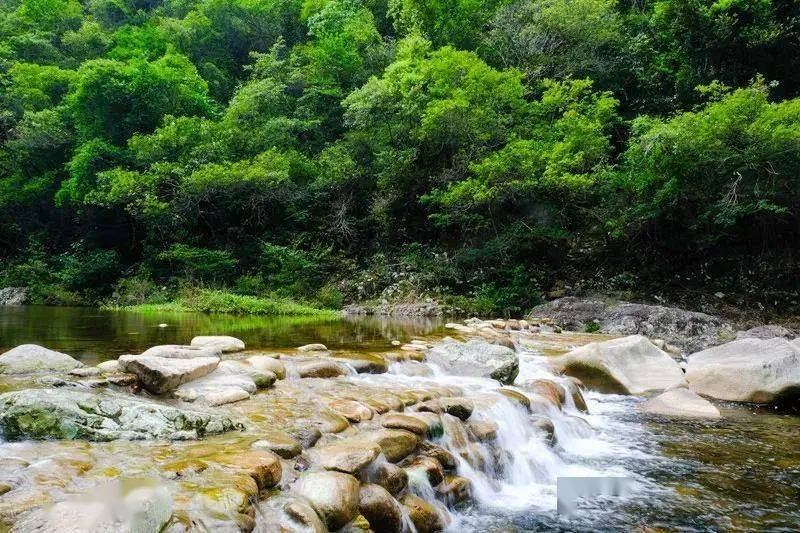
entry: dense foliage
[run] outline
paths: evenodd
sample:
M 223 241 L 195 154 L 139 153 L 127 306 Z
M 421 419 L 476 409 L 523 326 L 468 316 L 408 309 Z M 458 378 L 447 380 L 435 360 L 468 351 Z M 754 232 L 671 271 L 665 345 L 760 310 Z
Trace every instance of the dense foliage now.
M 0 285 L 29 285 L 35 300 L 54 303 L 160 303 L 193 287 L 228 290 L 243 296 L 289 297 L 332 308 L 353 301 L 453 296 L 454 304 L 483 312 L 520 312 L 548 293 L 565 290 L 725 291 L 792 298 L 800 266 L 800 2 L 793 0 L 5 0 L 0 13 Z

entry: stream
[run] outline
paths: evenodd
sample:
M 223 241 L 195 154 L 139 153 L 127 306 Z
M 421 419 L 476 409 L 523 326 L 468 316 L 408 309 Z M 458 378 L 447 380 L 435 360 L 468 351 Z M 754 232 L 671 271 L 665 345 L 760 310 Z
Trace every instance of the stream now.
M 280 428 L 296 427 L 314 415 L 318 399 L 347 392 L 379 401 L 386 392 L 451 387 L 460 388 L 476 405 L 471 420 L 494 422 L 497 426 L 496 444 L 469 443 L 452 428 L 437 443 L 457 457 L 457 474 L 471 480 L 472 501 L 451 509 L 450 531 L 797 531 L 800 527 L 800 417 L 745 406 L 715 402 L 724 417 L 719 421 L 676 421 L 643 416 L 636 408 L 643 398 L 584 392 L 589 413 L 578 412 L 569 393 L 563 409 L 546 412 L 555 427 L 556 444 L 550 447 L 520 406 L 496 392 L 499 385 L 493 380 L 450 375 L 427 363 L 392 362 L 386 374 L 361 374 L 314 382 L 311 388 L 290 377 L 247 401 L 219 407 L 252 422 L 246 433 L 215 436 L 198 442 L 28 442 L 0 444 L 0 463 L 6 470 L 17 459 L 33 466 L 48 461 L 57 463 L 34 471 L 28 498 L 47 502 L 101 486 L 111 478 L 146 477 L 162 483 L 175 464 L 219 449 L 246 448 L 258 437 Z M 194 314 L 147 314 L 78 308 L 0 307 L 0 353 L 23 343 L 34 343 L 67 353 L 90 365 L 155 345 L 187 343 L 195 334 L 233 335 L 245 341 L 248 349 L 286 353 L 306 343 L 324 343 L 335 356 L 370 359 L 397 351 L 392 341 L 407 342 L 414 338 L 436 343 L 450 333 L 439 320 L 397 320 L 370 318 L 319 321 L 315 319 L 214 316 Z M 554 334 L 537 338 L 519 348 L 520 372 L 515 384 L 542 378 L 562 383 L 566 378 L 552 374 L 546 358 L 605 336 L 587 334 Z M 566 477 L 606 477 L 626 479 L 626 490 L 620 496 L 597 496 L 580 500 L 574 517 L 557 513 L 556 480 Z M 196 479 L 167 480 L 177 500 L 213 490 L 218 480 L 210 475 Z M 435 501 L 428 479 L 410 479 L 409 490 L 427 501 Z M 17 382 L 0 379 L 0 392 L 21 387 Z M 271 531 L 261 515 L 256 515 L 256 531 Z M 65 466 L 52 457 L 66 457 Z M 0 515 L 4 504 L 0 495 Z

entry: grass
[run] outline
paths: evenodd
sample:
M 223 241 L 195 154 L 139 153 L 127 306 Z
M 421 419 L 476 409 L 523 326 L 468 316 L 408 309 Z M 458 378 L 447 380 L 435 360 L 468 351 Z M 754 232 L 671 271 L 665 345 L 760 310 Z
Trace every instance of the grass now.
M 337 317 L 341 313 L 333 310 L 321 309 L 286 299 L 276 298 L 268 298 L 239 295 L 219 290 L 199 290 L 189 294 L 185 294 L 173 301 L 165 303 L 136 305 L 122 307 L 122 309 L 144 312 L 188 312 L 221 313 L 243 315 L 285 316 L 300 316 Z

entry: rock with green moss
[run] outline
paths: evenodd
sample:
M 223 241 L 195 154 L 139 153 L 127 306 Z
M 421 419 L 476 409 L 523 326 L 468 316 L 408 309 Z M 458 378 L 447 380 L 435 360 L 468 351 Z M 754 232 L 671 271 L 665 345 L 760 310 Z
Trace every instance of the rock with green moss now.
M 7 440 L 80 439 L 95 441 L 154 439 L 180 440 L 201 438 L 206 435 L 244 429 L 243 425 L 226 416 L 206 411 L 181 409 L 119 394 L 107 392 L 92 392 L 64 389 L 29 389 L 0 394 L 0 435 Z

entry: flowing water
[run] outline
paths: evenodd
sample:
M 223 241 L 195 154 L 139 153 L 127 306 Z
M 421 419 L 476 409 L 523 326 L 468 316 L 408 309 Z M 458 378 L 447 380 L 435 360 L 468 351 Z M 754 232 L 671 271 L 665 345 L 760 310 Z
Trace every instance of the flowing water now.
M 468 448 L 456 425 L 447 430 L 439 443 L 457 456 L 458 474 L 472 481 L 473 502 L 453 510 L 452 531 L 797 531 L 800 527 L 800 417 L 727 404 L 718 405 L 725 419 L 715 422 L 661 420 L 643 417 L 636 408 L 643 399 L 587 392 L 588 415 L 577 411 L 569 396 L 565 410 L 547 412 L 554 424 L 557 444 L 551 447 L 530 422 L 530 415 L 509 399 L 496 393 L 497 383 L 489 380 L 451 376 L 430 365 L 393 363 L 388 374 L 355 376 L 314 382 L 313 390 L 301 390 L 289 379 L 250 401 L 228 406 L 231 411 L 249 419 L 256 430 L 243 435 L 225 435 L 197 443 L 154 444 L 128 443 L 0 443 L 0 459 L 21 457 L 28 461 L 77 452 L 91 458 L 90 475 L 81 485 L 86 489 L 101 476 L 162 473 L 176 463 L 223 449 L 247 446 L 261 433 L 270 431 L 276 418 L 299 424 L 316 409 L 316 400 L 327 395 L 360 394 L 367 400 L 381 400 L 386 393 L 430 387 L 460 387 L 476 406 L 472 419 L 493 421 L 499 428 L 495 446 L 471 442 Z M 18 344 L 35 343 L 60 350 L 91 363 L 142 350 L 155 344 L 186 343 L 194 334 L 229 334 L 242 338 L 249 348 L 282 351 L 310 342 L 323 342 L 338 356 L 369 357 L 394 350 L 391 340 L 407 341 L 415 337 L 438 339 L 446 334 L 441 322 L 364 319 L 336 321 L 248 318 L 186 314 L 146 314 L 75 309 L 31 307 L 0 309 L 0 352 Z M 556 512 L 557 478 L 601 476 L 629 480 L 623 495 L 590 497 L 579 502 L 576 515 L 569 517 Z M 538 378 L 563 381 L 550 371 L 545 358 L 596 338 L 590 335 L 554 335 L 535 342 L 521 353 L 519 383 Z M 433 489 L 424 476 L 411 479 L 410 490 L 424 499 L 434 501 Z M 182 484 L 180 489 L 189 494 L 201 485 Z M 57 478 L 46 486 L 69 484 Z

